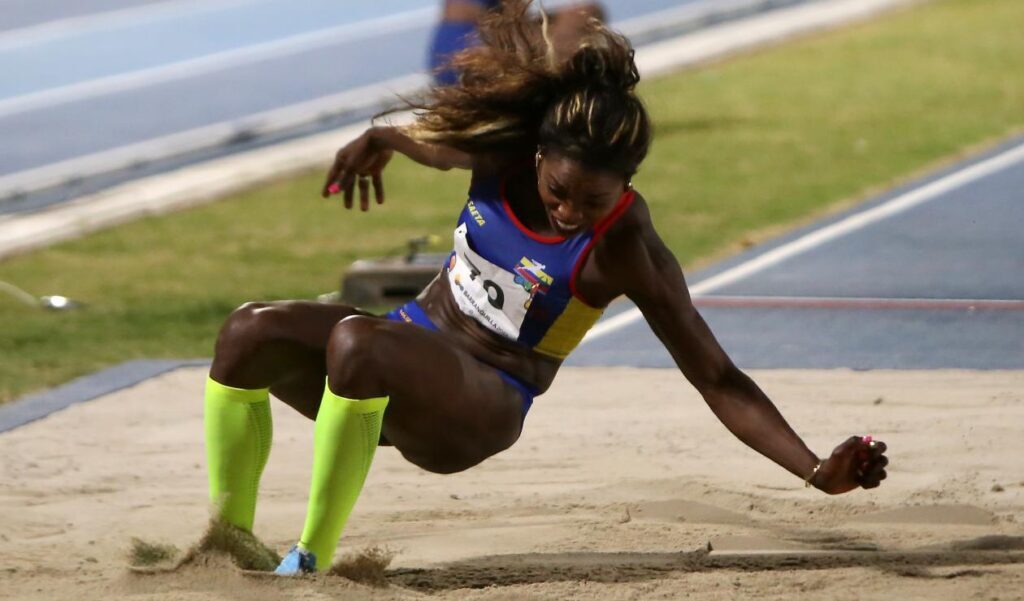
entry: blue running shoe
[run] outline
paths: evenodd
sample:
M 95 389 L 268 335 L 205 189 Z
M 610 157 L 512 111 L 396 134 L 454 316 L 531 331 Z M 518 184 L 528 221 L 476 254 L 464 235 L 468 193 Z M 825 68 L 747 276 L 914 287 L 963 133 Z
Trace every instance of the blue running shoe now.
M 316 570 L 316 555 L 308 550 L 300 549 L 297 545 L 292 547 L 275 570 L 276 575 L 292 576 L 309 573 L 314 573 Z

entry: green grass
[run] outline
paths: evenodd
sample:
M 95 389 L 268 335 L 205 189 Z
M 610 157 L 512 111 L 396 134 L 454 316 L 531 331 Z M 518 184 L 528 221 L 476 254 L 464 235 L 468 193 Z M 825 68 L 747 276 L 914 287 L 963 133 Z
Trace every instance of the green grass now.
M 1024 3 L 1017 0 L 953 0 L 928 4 L 878 21 L 642 84 L 656 127 L 655 145 L 635 183 L 650 202 L 659 231 L 685 266 L 696 265 L 836 208 L 980 145 L 1009 135 L 1024 126 Z M 406 238 L 431 233 L 447 239 L 465 196 L 467 174 L 432 172 L 397 159 L 386 175 L 389 204 L 368 214 L 350 213 L 317 197 L 321 174 L 315 173 L 260 188 L 208 206 L 166 217 L 144 220 L 0 263 L 0 277 L 38 294 L 61 293 L 86 302 L 86 309 L 73 313 L 42 313 L 0 296 L 0 402 L 130 358 L 209 356 L 219 323 L 241 301 L 257 299 L 308 298 L 337 287 L 339 274 L 354 258 L 398 251 Z

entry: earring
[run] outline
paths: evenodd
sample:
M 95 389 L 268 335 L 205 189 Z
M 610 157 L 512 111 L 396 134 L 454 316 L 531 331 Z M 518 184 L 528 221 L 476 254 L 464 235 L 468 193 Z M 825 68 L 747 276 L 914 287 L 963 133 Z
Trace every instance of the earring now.
M 542 153 L 540 149 L 538 147 L 538 150 L 535 156 L 535 166 L 538 170 L 539 168 L 542 157 Z

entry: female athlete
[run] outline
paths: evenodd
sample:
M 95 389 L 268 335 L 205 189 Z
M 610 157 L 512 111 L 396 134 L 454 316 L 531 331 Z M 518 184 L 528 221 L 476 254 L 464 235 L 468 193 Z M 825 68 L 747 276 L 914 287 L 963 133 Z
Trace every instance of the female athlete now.
M 634 91 L 639 78 L 628 41 L 593 21 L 579 49 L 567 60 L 557 62 L 545 29 L 527 15 L 528 0 L 512 0 L 481 24 L 481 44 L 455 55 L 452 66 L 462 75 L 456 85 L 433 88 L 417 108 L 416 121 L 409 127 L 373 127 L 338 152 L 322 194 L 342 193 L 346 208 L 384 202 L 382 171 L 396 150 L 429 168 L 472 170 L 468 199 L 454 228 L 454 249 L 439 273 L 416 300 L 380 317 L 354 307 L 303 302 L 248 303 L 229 316 L 219 335 L 206 392 L 206 434 L 211 498 L 219 502 L 221 518 L 242 529 L 252 530 L 258 482 L 271 444 L 269 392 L 315 422 L 313 474 L 306 523 L 300 538 L 278 568 L 278 573 L 293 574 L 328 568 L 345 521 L 358 496 L 378 444 L 392 445 L 413 464 L 437 474 L 465 470 L 515 444 L 534 398 L 548 389 L 562 362 L 613 299 L 624 295 L 637 305 L 678 366 L 726 427 L 742 441 L 809 484 L 831 495 L 876 486 L 886 477 L 885 444 L 851 436 L 823 460 L 806 446 L 756 384 L 732 363 L 692 304 L 679 264 L 655 231 L 646 202 L 630 181 L 647 153 L 652 134 L 648 116 Z

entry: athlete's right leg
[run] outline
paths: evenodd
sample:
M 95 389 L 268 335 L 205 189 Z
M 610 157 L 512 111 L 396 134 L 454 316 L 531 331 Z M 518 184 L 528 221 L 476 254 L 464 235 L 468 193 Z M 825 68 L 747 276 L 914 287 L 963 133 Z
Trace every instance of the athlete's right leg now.
M 236 310 L 224 324 L 218 338 L 205 396 L 205 423 L 210 499 L 218 505 L 221 518 L 242 529 L 252 530 L 258 483 L 270 449 L 272 430 L 269 403 L 269 390 L 310 419 L 315 419 L 321 397 L 326 370 L 324 360 L 327 341 L 335 324 L 346 317 L 365 313 L 349 306 L 287 301 L 274 303 L 249 303 Z

